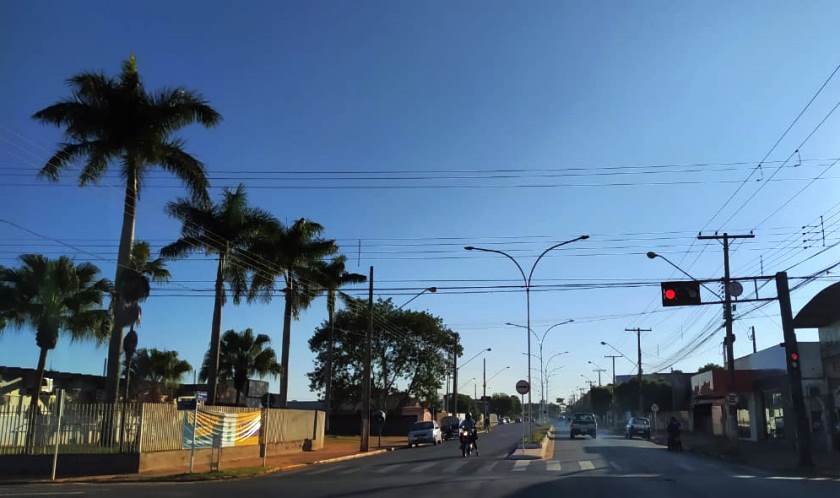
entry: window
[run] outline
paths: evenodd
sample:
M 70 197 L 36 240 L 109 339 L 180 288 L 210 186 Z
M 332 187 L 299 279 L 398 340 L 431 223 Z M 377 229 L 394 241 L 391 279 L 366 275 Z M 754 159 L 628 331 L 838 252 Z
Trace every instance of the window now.
M 428 422 L 418 422 L 414 424 L 413 423 L 412 430 L 426 430 L 433 429 L 434 425 L 434 423 L 430 421 Z
M 782 392 L 763 392 L 765 411 L 765 433 L 768 439 L 784 439 L 784 406 Z

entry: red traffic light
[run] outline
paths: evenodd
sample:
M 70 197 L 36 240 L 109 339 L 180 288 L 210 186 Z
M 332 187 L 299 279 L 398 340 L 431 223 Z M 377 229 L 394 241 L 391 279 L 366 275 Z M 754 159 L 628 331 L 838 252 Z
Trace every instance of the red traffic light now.
M 796 361 L 800 360 L 799 359 L 799 354 L 795 352 L 791 353 L 791 360 Z
M 699 286 L 699 282 L 693 281 L 677 281 L 673 282 L 661 282 L 661 290 L 662 304 L 667 307 L 674 306 L 697 305 L 701 304 L 701 299 Z

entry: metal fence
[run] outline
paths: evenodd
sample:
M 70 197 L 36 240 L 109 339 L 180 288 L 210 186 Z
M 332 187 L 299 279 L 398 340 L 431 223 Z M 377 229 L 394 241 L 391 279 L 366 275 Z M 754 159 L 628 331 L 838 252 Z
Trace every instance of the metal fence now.
M 55 397 L 40 403 L 34 411 L 29 410 L 29 397 L 5 396 L 0 401 L 0 455 L 47 454 L 54 452 L 57 444 L 59 453 L 137 453 L 139 449 L 142 405 L 138 403 L 82 403 L 67 401 L 62 403 Z

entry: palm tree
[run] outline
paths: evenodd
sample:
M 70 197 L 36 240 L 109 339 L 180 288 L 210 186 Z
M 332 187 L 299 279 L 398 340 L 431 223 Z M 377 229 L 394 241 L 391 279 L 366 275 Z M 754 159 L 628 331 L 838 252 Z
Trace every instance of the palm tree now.
M 35 113 L 33 119 L 64 128 L 66 139 L 41 170 L 39 175 L 56 182 L 62 169 L 77 161 L 84 161 L 79 178 L 80 185 L 85 186 L 101 179 L 112 162 L 118 163 L 120 176 L 125 180 L 124 208 L 115 280 L 116 287 L 120 287 L 123 270 L 128 267 L 134 238 L 136 207 L 142 181 L 153 165 L 178 176 L 195 199 L 206 200 L 208 181 L 203 164 L 183 149 L 184 142 L 172 134 L 189 124 L 198 123 L 210 128 L 221 121 L 221 116 L 197 93 L 181 88 L 170 88 L 150 93 L 143 86 L 133 55 L 123 63 L 119 77 L 109 77 L 101 73 L 85 72 L 76 75 L 67 80 L 73 95 Z M 122 327 L 118 320 L 114 320 L 109 346 L 106 401 L 114 401 L 117 397 L 119 378 L 119 358 L 122 336 Z M 121 309 L 120 303 L 111 303 L 115 311 Z
M 35 254 L 25 254 L 19 257 L 23 265 L 17 269 L 0 267 L 0 313 L 3 317 L 3 325 L 19 328 L 29 324 L 35 331 L 36 343 L 40 350 L 35 376 L 32 383 L 31 418 L 35 415 L 48 352 L 56 347 L 60 332 L 68 334 L 73 341 L 91 339 L 102 342 L 107 338 L 110 327 L 110 312 L 100 308 L 104 298 L 112 289 L 110 281 L 97 278 L 100 269 L 89 263 L 76 264 L 69 258 L 64 256 L 54 259 Z M 31 429 L 27 437 L 30 442 L 33 435 Z
M 187 361 L 179 359 L 177 351 L 160 350 L 153 348 L 151 349 L 139 349 L 131 366 L 132 375 L 136 380 L 145 381 L 150 385 L 150 390 L 146 397 L 156 402 L 160 401 L 162 388 L 170 391 L 180 380 L 183 375 L 193 369 Z
M 323 262 L 317 267 L 319 284 L 327 292 L 327 306 L 329 326 L 329 334 L 327 354 L 327 361 L 325 367 L 325 409 L 326 415 L 325 430 L 329 431 L 329 416 L 331 412 L 332 392 L 332 364 L 334 351 L 334 319 L 336 304 L 336 298 L 340 291 L 340 288 L 347 284 L 362 283 L 367 280 L 366 275 L 346 272 L 346 257 L 342 255 L 333 258 L 329 263 Z
M 249 300 L 258 299 L 268 303 L 274 295 L 275 279 L 282 278 L 284 285 L 284 314 L 281 359 L 280 404 L 285 407 L 288 394 L 288 378 L 289 354 L 292 317 L 297 318 L 301 310 L 306 309 L 321 290 L 318 280 L 318 266 L 323 258 L 333 255 L 338 249 L 334 241 L 320 238 L 323 228 L 320 224 L 304 219 L 299 219 L 287 227 L 278 224 L 265 232 L 253 245 L 251 251 L 267 262 L 267 268 L 254 274 L 249 292 Z
M 260 334 L 254 337 L 252 329 L 248 328 L 239 333 L 233 330 L 229 330 L 224 333 L 221 340 L 221 355 L 219 361 L 219 376 L 224 379 L 232 380 L 236 393 L 236 405 L 239 405 L 241 392 L 247 388 L 249 376 L 258 375 L 262 377 L 271 374 L 279 374 L 280 366 L 276 360 L 276 353 L 269 345 L 271 340 L 268 335 Z M 202 380 L 206 380 L 212 360 L 211 352 L 207 351 L 199 376 Z
M 170 281 L 171 275 L 162 258 L 150 260 L 151 253 L 149 243 L 142 241 L 136 241 L 133 246 L 128 267 L 121 284 L 121 288 L 117 290 L 120 296 L 119 301 L 124 307 L 114 313 L 123 326 L 127 323 L 130 329 L 123 342 L 123 348 L 125 355 L 125 373 L 124 400 L 128 399 L 131 364 L 138 340 L 134 329 L 140 320 L 141 311 L 139 303 L 147 299 L 151 291 L 151 282 L 160 283 Z
M 234 304 L 239 303 L 247 288 L 247 269 L 253 267 L 254 258 L 241 257 L 241 253 L 251 246 L 259 235 L 278 223 L 269 212 L 248 206 L 244 185 L 240 185 L 233 191 L 225 189 L 221 201 L 213 205 L 191 202 L 185 199 L 170 203 L 167 207 L 168 213 L 183 223 L 181 238 L 161 249 L 161 255 L 169 258 L 182 257 L 198 251 L 217 255 L 217 268 L 215 286 L 215 296 L 210 343 L 211 361 L 207 372 L 208 386 L 208 404 L 215 404 L 218 379 L 219 347 L 221 332 L 222 309 L 226 299 L 225 283 L 229 284 Z

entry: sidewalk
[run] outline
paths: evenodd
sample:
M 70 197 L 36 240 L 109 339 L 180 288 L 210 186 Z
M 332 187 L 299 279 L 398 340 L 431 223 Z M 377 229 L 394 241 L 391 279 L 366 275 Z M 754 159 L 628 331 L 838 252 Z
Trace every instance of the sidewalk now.
M 145 474 L 123 474 L 61 478 L 51 481 L 47 478 L 36 479 L 20 479 L 12 477 L 0 477 L 0 485 L 13 484 L 75 483 L 83 482 L 90 483 L 184 481 L 241 478 L 291 470 L 310 465 L 321 464 L 371 456 L 394 450 L 406 446 L 406 437 L 383 436 L 381 449 L 378 445 L 378 438 L 371 436 L 369 452 L 365 453 L 359 452 L 360 440 L 359 436 L 327 436 L 322 450 L 307 451 L 285 455 L 269 456 L 263 468 L 261 458 L 237 460 L 235 464 L 225 467 L 214 473 L 207 472 L 185 473 L 180 468 L 176 471 Z
M 840 477 L 840 452 L 813 452 L 812 455 L 815 465 L 812 469 L 803 469 L 798 466 L 798 454 L 793 447 L 770 441 L 755 442 L 751 441 L 739 440 L 736 447 L 728 440 L 724 438 L 689 432 L 682 432 L 681 436 L 684 449 L 690 451 L 732 462 L 750 466 L 773 472 L 830 477 Z M 667 445 L 667 436 L 663 433 L 656 433 L 652 439 L 656 444 Z

